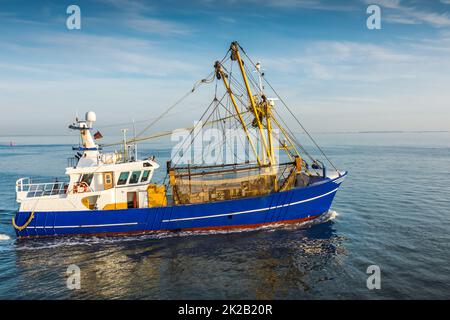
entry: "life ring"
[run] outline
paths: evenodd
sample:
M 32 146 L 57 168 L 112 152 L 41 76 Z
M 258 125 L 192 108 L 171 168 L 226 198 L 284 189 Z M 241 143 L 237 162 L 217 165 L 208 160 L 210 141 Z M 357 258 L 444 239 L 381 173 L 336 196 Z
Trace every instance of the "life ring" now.
M 76 184 L 75 183 L 73 190 L 74 193 L 84 193 L 88 191 L 89 189 L 89 187 L 86 182 L 80 182 Z

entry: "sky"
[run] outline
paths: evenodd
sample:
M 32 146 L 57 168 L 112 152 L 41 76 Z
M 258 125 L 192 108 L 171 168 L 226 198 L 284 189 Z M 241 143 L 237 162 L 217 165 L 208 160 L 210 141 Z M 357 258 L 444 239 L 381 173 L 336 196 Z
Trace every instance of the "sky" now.
M 42 1 L 0 0 L 0 135 L 68 134 L 67 125 L 90 109 L 97 112 L 98 127 L 117 134 L 134 119 L 139 130 L 192 88 L 194 83 L 212 71 L 214 62 L 222 58 L 232 41 L 237 40 L 254 61 L 260 61 L 267 78 L 311 132 L 334 132 L 398 130 L 450 130 L 450 0 L 365 0 L 343 1 L 309 0 L 242 0 L 142 1 L 136 0 Z M 200 89 L 149 132 L 192 125 L 211 101 L 214 88 L 209 86 Z M 69 30 L 66 25 L 68 5 L 77 4 L 81 10 L 81 30 Z M 370 4 L 377 4 L 381 9 L 381 29 L 369 30 L 365 21 L 370 15 L 366 11 Z

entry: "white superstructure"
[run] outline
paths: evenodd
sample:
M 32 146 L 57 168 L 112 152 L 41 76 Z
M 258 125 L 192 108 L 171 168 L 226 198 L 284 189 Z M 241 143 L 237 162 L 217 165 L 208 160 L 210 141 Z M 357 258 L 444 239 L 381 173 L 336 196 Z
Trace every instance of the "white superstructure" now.
M 16 186 L 17 201 L 20 205 L 19 211 L 31 211 L 35 212 L 50 211 L 112 210 L 149 207 L 149 186 L 155 169 L 160 167 L 153 159 L 138 160 L 133 156 L 129 157 L 126 143 L 122 152 L 102 153 L 100 148 L 95 142 L 94 137 L 91 133 L 93 124 L 96 120 L 96 114 L 91 111 L 86 114 L 85 120 L 73 123 L 69 128 L 80 131 L 82 144 L 77 149 L 77 155 L 72 159 L 70 166 L 66 168 L 67 181 L 60 181 L 56 179 L 51 182 L 39 183 L 27 178 L 17 179 Z

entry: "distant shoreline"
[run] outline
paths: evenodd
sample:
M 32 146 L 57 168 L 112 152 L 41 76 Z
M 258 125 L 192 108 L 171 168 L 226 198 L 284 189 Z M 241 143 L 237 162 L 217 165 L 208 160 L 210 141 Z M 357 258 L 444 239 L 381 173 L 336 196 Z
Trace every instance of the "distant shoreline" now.
M 450 133 L 450 130 L 417 130 L 411 131 L 393 130 L 385 131 L 375 130 L 373 131 L 345 131 L 323 132 L 311 132 L 311 134 L 388 134 L 393 133 L 397 134 L 412 133 Z M 296 134 L 304 134 L 304 132 L 293 132 Z
M 387 131 L 379 130 L 367 131 L 335 131 L 325 132 L 323 131 L 311 132 L 311 134 L 378 134 L 397 133 L 395 134 L 402 133 L 450 133 L 450 130 L 404 130 L 406 131 L 400 130 L 385 130 Z M 15 135 L 15 134 L 4 135 L 0 134 L 0 138 L 19 137 L 73 137 L 73 135 L 67 134 L 19 134 Z M 112 135 L 109 137 L 122 137 L 119 135 Z M 304 132 L 293 132 L 296 134 L 304 134 Z

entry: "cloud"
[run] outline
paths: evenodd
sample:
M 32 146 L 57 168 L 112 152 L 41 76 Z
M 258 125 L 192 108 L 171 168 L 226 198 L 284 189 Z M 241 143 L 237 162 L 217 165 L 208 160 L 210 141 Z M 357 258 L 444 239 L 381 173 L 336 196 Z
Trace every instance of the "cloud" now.
M 221 16 L 220 18 L 219 16 L 219 20 L 225 23 L 236 23 L 236 19 L 234 18 Z
M 144 17 L 140 15 L 135 16 L 130 16 L 122 19 L 122 24 L 125 26 L 144 33 L 154 33 L 166 35 L 187 35 L 193 32 L 192 28 L 185 26 L 181 24 L 163 20 L 155 18 Z
M 402 79 L 414 77 L 414 73 L 409 66 L 417 61 L 417 57 L 401 50 L 387 47 L 370 43 L 350 41 L 314 41 L 301 50 L 297 50 L 295 55 L 287 56 L 284 52 L 283 57 L 273 57 L 261 59 L 266 67 L 273 70 L 281 71 L 292 76 L 293 74 L 304 79 L 314 81 L 345 81 L 350 82 L 355 81 L 359 82 L 370 83 L 394 79 Z M 387 69 L 380 72 L 383 68 Z
M 410 61 L 412 57 L 409 55 L 404 53 L 398 52 L 383 46 L 370 43 L 345 41 L 322 41 L 314 44 L 309 50 L 314 56 L 318 51 L 327 52 L 330 57 L 334 60 L 359 62 L 370 61 L 392 62 L 396 63 Z
M 189 35 L 194 32 L 193 28 L 180 22 L 172 21 L 170 19 L 158 17 L 158 8 L 150 5 L 142 1 L 130 0 L 95 0 L 99 3 L 106 6 L 111 10 L 100 10 L 94 15 L 85 15 L 82 7 L 82 14 L 83 28 L 95 26 L 110 30 L 112 25 L 117 26 L 142 33 L 169 36 Z M 60 16 L 52 17 L 45 13 L 45 19 L 39 16 L 36 18 L 15 12 L 0 12 L 0 19 L 6 23 L 16 26 L 24 27 L 52 27 L 55 22 L 65 25 L 65 16 Z M 49 11 L 50 7 L 44 7 L 43 11 Z
M 421 22 L 419 20 L 411 18 L 401 14 L 390 14 L 384 17 L 383 16 L 383 21 L 389 22 L 392 23 L 410 25 L 414 25 L 421 24 Z
M 450 52 L 450 31 L 446 30 L 442 30 L 438 36 L 419 39 L 411 39 L 411 46 L 431 56 L 437 56 L 440 54 L 448 55 Z
M 389 44 L 376 45 L 362 41 L 315 41 L 302 48 L 294 48 L 290 54 L 285 51 L 279 57 L 273 56 L 268 59 L 261 57 L 260 59 L 268 79 L 282 95 L 290 106 L 299 113 L 312 130 L 338 128 L 335 120 L 339 119 L 340 126 L 357 130 L 364 128 L 390 130 L 431 129 L 435 128 L 448 129 L 448 125 L 441 117 L 448 117 L 448 93 L 446 89 L 450 82 L 450 61 L 447 57 L 450 49 L 450 33 L 441 31 L 439 36 L 422 39 L 418 38 L 408 39 Z M 318 117 L 324 121 L 320 124 L 315 121 Z M 442 47 L 433 48 L 431 43 Z
M 266 0 L 261 3 L 263 3 L 269 6 L 275 7 L 286 8 L 299 8 L 320 9 L 328 9 L 332 6 L 325 4 L 318 0 Z
M 258 5 L 271 7 L 275 8 L 288 9 L 297 8 L 313 10 L 334 11 L 348 11 L 357 10 L 357 6 L 348 3 L 342 3 L 338 4 L 334 1 L 310 0 L 242 0 L 241 2 L 248 2 L 257 3 Z
M 123 12 L 141 12 L 139 13 L 145 12 L 152 11 L 156 8 L 146 2 L 137 0 L 96 0 L 97 2 L 105 4 L 116 8 Z
M 114 11 L 92 19 L 93 22 L 107 26 L 113 22 L 127 28 L 140 32 L 149 34 L 172 35 L 187 35 L 193 32 L 192 28 L 186 25 L 166 19 L 156 17 L 158 11 L 157 7 L 152 6 L 145 2 L 134 0 L 96 0 L 99 2 L 112 7 Z
M 30 26 L 37 27 L 47 26 L 50 25 L 50 21 L 34 20 L 27 18 L 22 18 L 19 14 L 11 12 L 0 12 L 0 20 L 4 23 L 8 23 L 13 24 Z
M 91 35 L 80 33 L 71 33 L 46 32 L 27 38 L 20 38 L 17 43 L 10 43 L 3 48 L 3 61 L 0 65 L 0 69 L 14 71 L 16 76 L 33 76 L 65 77 L 69 76 L 76 77 L 102 76 L 131 77 L 151 77 L 180 76 L 187 73 L 198 73 L 197 66 L 186 62 L 179 55 L 164 53 L 164 49 L 159 43 L 137 38 L 118 36 L 107 36 Z M 11 73 L 4 73 L 3 77 L 11 76 Z M 42 57 L 37 60 L 32 57 Z
M 266 7 L 285 10 L 292 9 L 318 10 L 323 11 L 354 11 L 360 8 L 356 5 L 347 1 L 319 0 L 222 0 L 220 4 L 225 4 L 229 6 L 244 6 L 248 7 L 257 6 L 258 8 L 262 8 Z M 217 1 L 213 0 L 197 0 L 203 5 L 213 7 L 217 7 Z
M 396 9 L 400 9 L 401 7 L 401 0 L 365 0 L 366 4 L 376 4 L 382 6 L 386 8 Z

